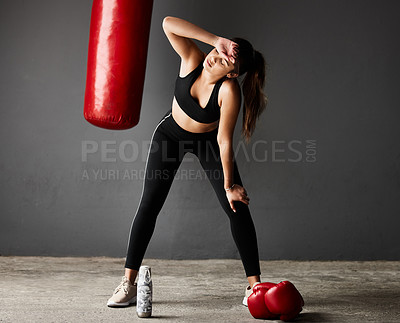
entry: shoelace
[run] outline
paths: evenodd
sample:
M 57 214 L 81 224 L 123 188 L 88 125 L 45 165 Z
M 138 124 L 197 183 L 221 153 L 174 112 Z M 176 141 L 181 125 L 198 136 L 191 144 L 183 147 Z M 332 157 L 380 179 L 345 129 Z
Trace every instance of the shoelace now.
M 123 280 L 118 286 L 115 290 L 114 293 L 114 294 L 118 292 L 122 289 L 126 296 L 128 293 L 128 288 L 129 284 L 127 280 Z

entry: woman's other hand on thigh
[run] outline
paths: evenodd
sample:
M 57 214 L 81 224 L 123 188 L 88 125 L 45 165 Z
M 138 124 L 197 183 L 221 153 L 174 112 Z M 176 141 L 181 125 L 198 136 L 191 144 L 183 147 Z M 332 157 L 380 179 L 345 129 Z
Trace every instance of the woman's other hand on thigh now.
M 245 189 L 241 186 L 237 184 L 235 184 L 230 190 L 226 191 L 226 195 L 229 202 L 230 206 L 235 213 L 236 211 L 233 201 L 239 201 L 247 205 L 249 205 L 249 200 L 250 200 Z

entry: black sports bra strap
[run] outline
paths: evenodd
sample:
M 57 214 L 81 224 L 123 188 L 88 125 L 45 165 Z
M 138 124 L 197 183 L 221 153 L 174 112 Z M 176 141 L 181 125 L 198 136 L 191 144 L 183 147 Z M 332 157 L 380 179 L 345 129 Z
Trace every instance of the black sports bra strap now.
M 179 78 L 184 79 L 188 78 L 196 74 L 200 74 L 195 72 L 197 71 L 201 71 L 200 72 L 202 71 L 199 69 L 203 63 L 202 61 L 199 65 L 185 76 L 184 77 L 180 77 L 178 73 L 178 76 Z

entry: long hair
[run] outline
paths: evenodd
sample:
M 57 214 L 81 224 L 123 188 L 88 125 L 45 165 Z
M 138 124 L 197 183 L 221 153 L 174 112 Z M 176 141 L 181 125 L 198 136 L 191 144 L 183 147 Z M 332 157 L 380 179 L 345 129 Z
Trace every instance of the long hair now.
M 245 139 L 248 144 L 255 129 L 257 119 L 258 119 L 267 106 L 268 99 L 263 90 L 265 82 L 267 64 L 262 54 L 254 49 L 250 42 L 242 38 L 231 38 L 231 40 L 239 45 L 238 51 L 239 71 L 239 76 L 246 74 L 241 84 L 242 85 L 244 100 L 243 111 L 242 135 Z

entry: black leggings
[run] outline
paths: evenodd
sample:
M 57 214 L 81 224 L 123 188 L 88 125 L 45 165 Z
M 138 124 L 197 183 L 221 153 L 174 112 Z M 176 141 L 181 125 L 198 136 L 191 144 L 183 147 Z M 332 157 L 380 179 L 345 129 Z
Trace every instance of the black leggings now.
M 128 244 L 125 268 L 138 270 L 142 262 L 146 250 L 154 231 L 157 217 L 165 201 L 175 176 L 185 154 L 191 152 L 197 156 L 216 193 L 222 207 L 230 220 L 231 231 L 240 255 L 247 276 L 260 275 L 260 270 L 256 232 L 248 206 L 241 201 L 234 201 L 236 213 L 230 207 L 224 188 L 224 182 L 223 169 L 220 157 L 217 136 L 218 128 L 210 132 L 200 133 L 192 133 L 180 127 L 173 118 L 170 110 L 160 121 L 153 132 L 145 168 L 145 173 L 142 194 L 136 214 L 132 222 Z M 234 159 L 233 183 L 243 186 L 235 160 Z

